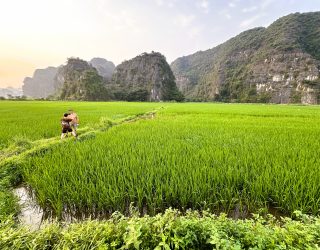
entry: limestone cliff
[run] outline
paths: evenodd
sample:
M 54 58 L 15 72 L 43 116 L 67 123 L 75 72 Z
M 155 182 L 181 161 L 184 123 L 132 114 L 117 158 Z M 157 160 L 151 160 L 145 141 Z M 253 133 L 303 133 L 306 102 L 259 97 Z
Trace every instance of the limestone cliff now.
M 113 74 L 111 82 L 108 84 L 110 89 L 114 88 L 113 91 L 116 99 L 135 100 L 143 101 L 147 100 L 151 101 L 170 100 L 181 100 L 182 96 L 178 90 L 175 82 L 175 78 L 164 56 L 156 52 L 144 53 L 130 60 L 124 62 L 117 66 Z
M 35 98 L 45 98 L 50 95 L 54 93 L 55 90 L 54 85 L 54 79 L 56 74 L 58 70 L 56 67 L 49 67 L 45 69 L 36 69 L 32 77 L 26 77 L 23 82 L 22 90 L 24 95 L 27 96 Z
M 172 63 L 171 67 L 175 75 L 178 88 L 191 100 L 216 100 L 242 102 L 302 103 L 314 104 L 319 103 L 320 89 L 319 73 L 320 67 L 320 11 L 311 13 L 297 13 L 282 17 L 266 28 L 261 27 L 246 31 L 216 47 L 205 51 L 201 51 L 191 55 L 179 58 Z
M 68 58 L 67 64 L 62 67 L 61 68 L 56 76 L 56 83 L 55 87 L 58 98 L 64 100 L 86 100 L 90 101 L 99 100 L 103 100 L 107 99 L 107 94 L 105 86 L 103 81 L 103 77 L 99 75 L 97 69 L 95 68 L 86 61 L 82 60 L 78 58 Z
M 114 71 L 115 67 L 114 63 L 106 60 L 107 59 L 101 58 L 94 58 L 90 60 L 89 64 L 90 64 L 95 68 L 96 68 L 99 74 L 100 75 L 106 79 L 111 79 L 112 75 Z
M 65 78 L 66 76 L 70 77 L 70 71 L 78 72 L 87 69 L 91 69 L 95 68 L 100 76 L 102 76 L 106 80 L 110 80 L 115 67 L 113 63 L 102 58 L 93 58 L 88 62 L 81 60 L 83 62 L 75 61 L 68 65 L 62 65 L 58 67 L 49 67 L 45 69 L 36 69 L 32 77 L 27 77 L 24 79 L 24 83 L 22 87 L 24 95 L 35 98 L 46 98 L 49 96 L 56 95 L 59 90 L 61 89 L 65 82 Z

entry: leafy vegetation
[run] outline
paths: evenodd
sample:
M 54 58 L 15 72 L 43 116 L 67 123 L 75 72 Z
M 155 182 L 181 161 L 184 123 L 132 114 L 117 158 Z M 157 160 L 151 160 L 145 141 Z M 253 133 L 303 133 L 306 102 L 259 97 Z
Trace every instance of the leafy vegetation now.
M 118 213 L 113 214 L 109 220 L 99 222 L 93 220 L 62 226 L 56 223 L 52 223 L 39 230 L 31 232 L 25 227 L 14 228 L 13 221 L 9 219 L 0 223 L 0 248 L 4 250 L 11 249 L 135 249 L 315 249 L 319 248 L 320 228 L 320 218 L 307 216 L 297 212 L 297 221 L 287 218 L 283 218 L 279 221 L 269 215 L 266 219 L 255 214 L 252 219 L 240 220 L 228 219 L 225 215 L 215 216 L 204 211 L 201 215 L 197 212 L 190 211 L 183 215 L 176 210 L 168 209 L 163 215 L 159 214 L 153 217 L 146 216 L 140 217 L 134 214 L 129 219 Z
M 66 100 L 83 100 L 92 101 L 107 100 L 111 98 L 108 95 L 107 90 L 104 84 L 103 77 L 98 74 L 98 71 L 86 62 L 78 58 L 69 58 L 66 66 L 63 67 L 63 72 L 64 82 L 58 93 L 59 99 Z
M 304 80 L 303 83 L 304 84 L 311 86 L 318 86 L 316 87 L 320 88 L 320 79 L 315 79 L 317 80 Z
M 179 101 L 183 101 L 183 96 L 177 88 L 174 75 L 164 56 L 156 51 L 151 53 L 143 53 L 128 61 L 125 61 L 119 65 L 117 67 L 114 73 L 111 81 L 106 84 L 109 91 L 113 96 L 114 99 L 130 101 L 168 101 L 172 100 Z

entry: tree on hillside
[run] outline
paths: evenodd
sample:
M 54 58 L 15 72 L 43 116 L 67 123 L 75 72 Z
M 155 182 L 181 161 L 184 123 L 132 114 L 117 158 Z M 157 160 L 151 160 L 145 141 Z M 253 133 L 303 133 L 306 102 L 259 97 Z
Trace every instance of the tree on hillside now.
M 108 96 L 107 91 L 104 85 L 103 78 L 103 77 L 98 74 L 96 70 L 85 70 L 87 71 L 83 72 L 82 76 L 80 79 L 79 100 L 87 100 L 91 101 L 98 100 L 104 100 L 108 99 Z
M 77 58 L 68 58 L 67 64 L 62 67 L 61 72 L 62 85 L 59 89 L 59 99 L 66 100 L 84 100 L 88 101 L 105 100 L 110 99 L 105 86 L 103 77 L 99 75 L 98 71 L 87 62 L 81 59 Z

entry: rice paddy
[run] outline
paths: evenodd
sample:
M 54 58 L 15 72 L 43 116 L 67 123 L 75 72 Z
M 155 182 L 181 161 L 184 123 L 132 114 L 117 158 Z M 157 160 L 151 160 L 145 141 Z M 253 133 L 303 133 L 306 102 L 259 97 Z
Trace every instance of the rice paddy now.
M 60 120 L 62 116 L 68 109 L 72 109 L 80 113 L 80 129 L 87 126 L 91 126 L 99 122 L 102 117 L 115 121 L 120 120 L 126 117 L 147 112 L 161 105 L 153 103 L 129 103 L 131 104 L 117 102 L 109 103 L 105 102 L 101 103 L 97 102 L 56 102 L 24 101 L 20 102 L 16 101 L 0 101 L 0 150 L 5 148 L 16 141 L 22 139 L 31 141 L 59 136 L 60 130 Z
M 143 119 L 121 124 L 99 134 L 92 140 L 76 142 L 70 140 L 53 146 L 44 153 L 39 153 L 25 159 L 21 165 L 24 183 L 32 190 L 38 202 L 48 214 L 62 218 L 67 215 L 78 217 L 104 217 L 116 210 L 127 214 L 131 203 L 138 208 L 141 214 L 155 214 L 171 207 L 184 211 L 189 208 L 201 210 L 208 209 L 213 212 L 235 213 L 246 215 L 250 212 L 275 209 L 289 215 L 296 210 L 315 215 L 319 214 L 320 202 L 320 139 L 320 106 L 300 106 L 190 103 L 181 104 L 168 103 L 72 103 L 80 106 L 75 108 L 84 124 L 99 121 L 100 117 L 108 117 L 112 119 L 150 111 L 162 107 L 153 119 Z M 48 131 L 47 136 L 56 136 L 59 131 L 56 127 L 58 115 L 50 128 L 44 127 L 52 121 L 42 121 L 38 123 L 40 131 Z M 25 133 L 33 140 L 45 135 L 33 134 L 32 127 L 37 118 L 29 120 L 21 116 L 23 125 L 31 128 Z M 52 107 L 51 118 L 60 114 L 63 109 L 70 107 L 70 103 L 49 103 Z M 32 117 L 41 117 L 40 106 L 45 103 L 27 103 L 34 106 Z M 19 130 L 16 126 L 9 135 L 2 133 L 0 138 L 5 141 Z M 5 103 L 6 109 L 10 109 L 10 103 Z M 0 102 L 0 112 L 4 112 L 2 104 Z M 9 118 L 1 117 L 6 122 L 13 117 Z M 11 103 L 15 109 L 17 104 Z

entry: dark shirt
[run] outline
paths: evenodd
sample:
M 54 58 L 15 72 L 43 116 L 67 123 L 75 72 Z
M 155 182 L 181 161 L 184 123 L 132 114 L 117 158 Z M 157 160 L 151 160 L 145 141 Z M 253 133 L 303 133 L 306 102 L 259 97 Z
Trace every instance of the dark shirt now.
M 72 119 L 65 117 L 64 116 L 61 120 L 61 125 L 63 130 L 67 131 L 71 132 L 72 131 L 71 129 L 70 127 L 70 123 L 72 120 Z M 71 130 L 71 131 L 70 131 L 68 130 Z

